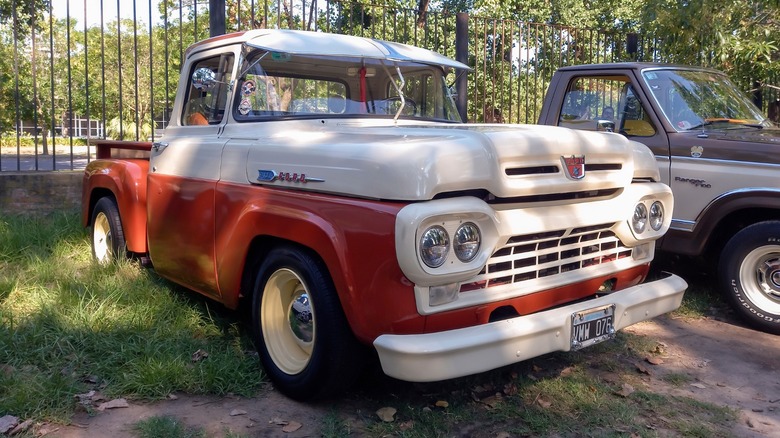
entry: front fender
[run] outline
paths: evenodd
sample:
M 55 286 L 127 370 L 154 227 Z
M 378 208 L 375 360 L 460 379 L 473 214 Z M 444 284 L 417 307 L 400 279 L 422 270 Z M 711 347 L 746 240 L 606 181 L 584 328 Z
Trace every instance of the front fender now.
M 90 225 L 93 208 L 98 199 L 110 193 L 116 200 L 120 215 L 128 251 L 139 253 L 147 253 L 146 205 L 147 201 L 147 178 L 149 166 L 148 160 L 138 159 L 128 159 L 126 160 L 97 160 L 90 163 L 85 170 L 84 174 L 82 192 L 82 222 L 85 227 Z
M 320 194 L 220 183 L 217 191 L 216 256 L 218 281 L 222 300 L 227 307 L 237 308 L 243 271 L 252 268 L 252 260 L 247 260 L 252 243 L 258 239 L 281 240 L 295 243 L 312 251 L 325 263 L 334 283 L 344 311 L 354 334 L 364 342 L 371 342 L 379 334 L 410 330 L 422 331 L 425 319 L 417 314 L 412 284 L 401 273 L 395 251 L 394 230 L 397 212 L 406 204 L 373 201 Z M 243 291 L 248 296 L 252 291 Z

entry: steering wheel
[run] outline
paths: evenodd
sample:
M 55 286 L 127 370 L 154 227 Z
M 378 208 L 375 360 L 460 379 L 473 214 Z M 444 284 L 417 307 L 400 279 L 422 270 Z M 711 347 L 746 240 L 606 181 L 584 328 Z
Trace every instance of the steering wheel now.
M 393 96 L 387 98 L 382 101 L 387 114 L 395 115 L 400 107 L 401 103 L 401 96 Z M 409 116 L 413 116 L 417 114 L 417 105 L 415 101 L 406 97 L 404 100 L 404 107 L 401 115 Z

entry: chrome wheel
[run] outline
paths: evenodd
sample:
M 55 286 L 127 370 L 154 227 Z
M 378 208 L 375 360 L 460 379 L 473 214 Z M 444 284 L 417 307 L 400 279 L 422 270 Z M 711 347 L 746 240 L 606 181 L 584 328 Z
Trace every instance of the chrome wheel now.
M 310 362 L 316 337 L 316 322 L 314 310 L 306 285 L 298 275 L 290 269 L 282 268 L 272 273 L 265 285 L 260 309 L 261 315 L 260 321 L 264 342 L 271 358 L 277 367 L 286 374 L 293 375 L 302 372 Z
M 739 278 L 747 298 L 753 302 L 756 306 L 766 312 L 773 314 L 780 314 L 780 246 L 774 245 L 767 245 L 755 249 L 747 254 L 740 267 Z

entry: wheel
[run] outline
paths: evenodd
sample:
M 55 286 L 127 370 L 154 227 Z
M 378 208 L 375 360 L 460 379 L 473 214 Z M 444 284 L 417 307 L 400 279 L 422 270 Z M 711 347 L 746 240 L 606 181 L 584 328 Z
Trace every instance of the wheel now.
M 270 252 L 258 270 L 253 298 L 253 314 L 254 336 L 262 364 L 269 378 L 280 391 L 292 398 L 299 400 L 311 400 L 332 396 L 346 389 L 352 384 L 362 368 L 363 358 L 362 348 L 354 337 L 348 325 L 331 279 L 323 263 L 304 250 L 291 246 L 277 247 Z
M 763 331 L 780 334 L 780 220 L 759 223 L 746 227 L 733 236 L 724 248 L 719 262 L 719 273 L 721 286 L 739 314 L 755 327 Z
M 126 257 L 126 242 L 124 236 L 120 215 L 115 200 L 109 197 L 102 197 L 96 204 L 92 216 L 92 250 L 93 256 L 100 264 L 106 264 Z

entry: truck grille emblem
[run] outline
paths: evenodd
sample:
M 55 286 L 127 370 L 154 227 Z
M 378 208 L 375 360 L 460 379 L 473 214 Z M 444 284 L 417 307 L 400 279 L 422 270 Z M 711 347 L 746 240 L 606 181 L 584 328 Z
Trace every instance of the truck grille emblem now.
M 578 180 L 584 178 L 585 174 L 585 155 L 577 156 L 572 155 L 571 157 L 561 156 L 566 174 L 570 179 Z

